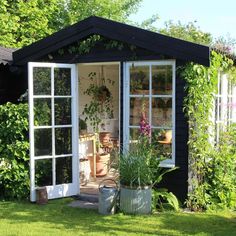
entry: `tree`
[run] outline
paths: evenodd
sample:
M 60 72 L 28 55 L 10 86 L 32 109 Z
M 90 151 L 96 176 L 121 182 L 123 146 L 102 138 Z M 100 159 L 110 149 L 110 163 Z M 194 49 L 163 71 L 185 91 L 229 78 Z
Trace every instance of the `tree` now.
M 30 44 L 65 27 L 92 15 L 100 16 L 119 21 L 124 22 L 130 14 L 135 12 L 137 9 L 141 0 L 79 0 L 81 1 L 75 0 L 0 0 L 0 22 L 1 26 L 0 31 L 0 45 L 7 47 L 15 47 L 19 48 Z
M 211 45 L 213 41 L 212 35 L 210 33 L 204 32 L 196 25 L 197 21 L 191 22 L 186 23 L 188 24 L 184 24 L 179 21 L 175 24 L 172 20 L 166 21 L 163 28 L 158 28 L 153 25 L 160 19 L 158 15 L 156 14 L 155 14 L 141 23 L 140 27 L 156 32 L 173 37 L 196 43 L 207 45 Z
M 188 41 L 201 44 L 208 45 L 208 46 L 211 45 L 213 38 L 212 40 L 212 35 L 209 33 L 204 32 L 195 24 L 198 22 L 190 22 L 186 24 L 182 24 L 180 21 L 177 23 L 172 22 L 174 21 L 168 21 L 166 22 L 165 23 L 165 28 L 159 30 L 160 33 L 174 37 Z

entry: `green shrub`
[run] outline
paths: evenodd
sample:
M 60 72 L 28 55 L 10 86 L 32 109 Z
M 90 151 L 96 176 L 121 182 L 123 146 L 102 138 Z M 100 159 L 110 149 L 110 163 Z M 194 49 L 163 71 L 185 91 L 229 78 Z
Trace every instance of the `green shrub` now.
M 206 193 L 209 206 L 209 208 L 236 208 L 236 126 L 234 125 L 229 128 L 229 130 L 221 134 L 220 141 L 218 145 L 210 154 L 207 171 L 206 177 L 206 181 L 208 185 Z
M 29 196 L 29 188 L 30 184 L 29 169 L 29 152 L 28 129 L 28 104 L 14 104 L 8 103 L 0 106 L 0 197 L 10 199 L 8 198 L 13 198 L 17 199 L 24 198 Z

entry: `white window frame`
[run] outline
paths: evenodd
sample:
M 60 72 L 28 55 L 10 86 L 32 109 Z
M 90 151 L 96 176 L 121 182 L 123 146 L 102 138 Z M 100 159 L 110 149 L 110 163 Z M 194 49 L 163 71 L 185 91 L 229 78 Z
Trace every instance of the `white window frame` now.
M 214 117 L 215 117 L 214 121 L 215 125 L 215 142 L 218 143 L 220 138 L 220 126 L 222 126 L 223 130 L 229 125 L 235 122 L 236 122 L 236 118 L 235 111 L 233 114 L 233 107 L 230 107 L 235 105 L 236 99 L 236 86 L 233 86 L 230 81 L 227 73 L 224 73 L 218 72 L 218 91 L 216 95 L 215 96 L 215 104 L 216 104 L 214 109 L 216 109 L 214 113 Z M 229 102 L 230 99 L 230 104 Z
M 123 83 L 123 139 L 123 144 L 124 150 L 128 150 L 129 146 L 129 140 L 130 134 L 129 132 L 130 128 L 135 128 L 135 126 L 129 126 L 130 109 L 130 105 L 129 101 L 130 97 L 134 97 L 130 93 L 130 72 L 129 70 L 130 66 L 149 66 L 149 81 L 152 77 L 152 73 L 151 66 L 159 66 L 172 65 L 172 95 L 151 95 L 151 89 L 152 83 L 149 83 L 149 95 L 144 95 L 150 99 L 158 97 L 165 98 L 172 97 L 172 129 L 171 127 L 172 133 L 172 159 L 167 159 L 162 162 L 160 166 L 170 168 L 175 166 L 175 110 L 175 90 L 176 72 L 175 74 L 176 68 L 176 60 L 161 60 L 159 61 L 154 61 L 124 62 L 123 67 L 124 82 Z M 149 124 L 151 124 L 151 120 L 152 104 L 153 103 L 149 102 L 149 113 L 150 111 L 149 120 Z M 154 127 L 157 128 L 162 128 L 166 129 L 169 127 Z M 140 98 L 144 97 L 140 94 Z M 136 94 L 135 97 L 139 97 Z

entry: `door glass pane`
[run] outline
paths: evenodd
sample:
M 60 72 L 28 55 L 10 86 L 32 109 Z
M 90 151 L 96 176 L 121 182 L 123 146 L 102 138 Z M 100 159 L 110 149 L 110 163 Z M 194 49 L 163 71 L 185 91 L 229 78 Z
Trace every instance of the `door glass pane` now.
M 51 68 L 39 68 L 35 67 L 37 68 L 33 68 L 33 90 L 34 95 L 51 95 Z
M 71 154 L 72 150 L 72 139 L 71 128 L 56 128 L 55 131 L 55 145 L 56 155 L 69 154 Z
M 54 71 L 54 86 L 55 90 L 54 91 L 54 95 L 71 95 L 71 69 L 69 68 L 55 68 Z
M 45 186 L 53 185 L 52 184 L 52 159 L 41 159 L 39 160 L 35 160 L 35 185 L 40 187 Z
M 166 126 L 171 127 L 172 125 L 172 98 L 152 98 L 152 124 L 153 126 L 157 126 L 166 127 Z
M 37 126 L 42 126 L 51 125 L 51 99 L 47 98 L 36 98 L 38 99 L 34 99 L 34 125 Z
M 72 183 L 72 157 L 59 157 L 61 158 L 56 158 L 56 184 Z
M 130 69 L 130 94 L 140 94 L 144 95 L 145 94 L 149 94 L 149 66 L 131 66 Z
M 153 129 L 152 132 L 152 143 L 156 146 L 156 150 L 157 150 L 159 155 L 163 156 L 164 158 L 171 159 L 172 157 L 172 130 L 157 129 Z
M 67 125 L 71 124 L 71 98 L 56 98 L 54 99 L 55 109 L 55 125 Z
M 50 129 L 37 129 L 35 130 L 34 131 L 34 138 L 35 156 L 52 155 L 52 130 Z
M 149 99 L 147 98 L 130 98 L 130 125 L 135 126 L 139 126 L 140 122 L 141 116 L 142 111 L 145 111 L 145 114 L 148 120 L 149 114 Z
M 161 95 L 172 94 L 172 66 L 170 65 L 166 65 L 164 66 L 152 66 L 152 84 L 153 94 L 157 95 Z

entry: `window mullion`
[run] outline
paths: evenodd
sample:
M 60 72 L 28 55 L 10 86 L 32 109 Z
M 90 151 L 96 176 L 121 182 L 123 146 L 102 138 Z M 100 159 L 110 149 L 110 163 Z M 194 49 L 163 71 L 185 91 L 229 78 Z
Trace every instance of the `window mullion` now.
M 55 157 L 56 153 L 55 148 L 55 111 L 54 92 L 54 67 L 52 67 L 51 70 L 51 91 L 52 99 L 51 103 L 52 109 L 51 113 L 52 117 L 52 165 L 53 181 L 53 185 L 56 185 L 56 162 Z
M 152 126 L 152 67 L 150 64 L 149 69 L 149 124 L 151 128 Z M 150 139 L 152 136 L 152 129 L 151 132 Z

